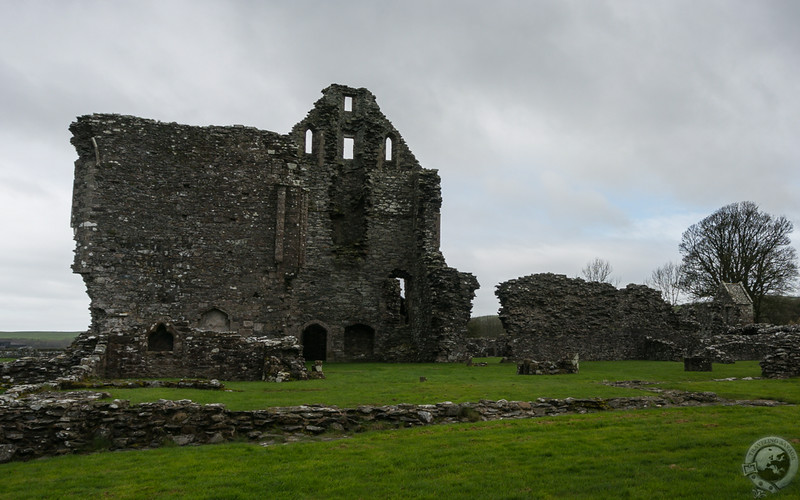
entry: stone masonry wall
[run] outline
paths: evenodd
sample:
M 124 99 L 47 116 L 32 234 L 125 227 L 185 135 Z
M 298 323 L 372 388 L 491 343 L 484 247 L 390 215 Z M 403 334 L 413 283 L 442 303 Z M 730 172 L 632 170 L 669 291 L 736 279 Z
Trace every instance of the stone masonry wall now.
M 781 378 L 800 377 L 800 328 L 791 333 L 786 332 L 774 341 L 771 352 L 768 353 L 760 363 L 762 370 L 762 376 L 768 378 Z
M 77 153 L 72 218 L 76 247 L 73 270 L 83 276 L 91 302 L 91 335 L 109 337 L 105 377 L 141 376 L 143 369 L 154 375 L 202 376 L 220 365 L 238 366 L 240 378 L 254 377 L 263 362 L 258 353 L 240 354 L 236 349 L 254 347 L 236 339 L 295 336 L 312 357 L 332 361 L 444 361 L 464 358 L 463 339 L 477 282 L 472 275 L 447 267 L 439 248 L 440 181 L 436 171 L 422 168 L 368 91 L 332 84 L 303 120 L 285 135 L 244 127 L 197 127 L 117 115 L 99 114 L 80 117 L 70 128 Z M 152 338 L 161 339 L 163 345 L 153 345 Z
M 314 405 L 247 411 L 230 411 L 221 404 L 200 405 L 188 400 L 134 404 L 121 400 L 101 400 L 103 393 L 62 393 L 58 395 L 43 393 L 19 399 L 0 396 L 0 463 L 46 456 L 90 451 L 157 447 L 172 443 L 180 445 L 219 443 L 236 439 L 268 441 L 298 433 L 312 435 L 327 432 L 356 432 L 373 428 L 405 427 L 486 420 L 529 418 L 575 413 L 585 413 L 618 409 L 718 404 L 722 401 L 711 393 L 693 394 L 663 392 L 656 396 L 601 399 L 552 399 L 540 398 L 534 401 L 481 401 L 477 403 L 443 403 L 427 405 L 402 404 L 387 406 L 360 406 L 356 408 L 343 408 Z
M 701 349 L 708 348 L 721 352 L 732 360 L 762 360 L 768 355 L 774 354 L 775 351 L 800 338 L 800 325 L 782 325 L 778 326 L 759 324 L 754 324 L 741 327 L 728 329 L 727 333 L 713 336 L 703 339 L 700 344 Z
M 658 352 L 658 359 L 674 357 L 671 353 L 661 354 L 664 346 L 672 346 L 670 351 L 681 352 L 691 344 L 694 325 L 684 322 L 661 297 L 657 291 L 644 286 L 630 284 L 620 291 L 608 283 L 586 282 L 581 279 L 552 274 L 536 274 L 501 283 L 495 292 L 501 302 L 500 317 L 508 337 L 507 356 L 517 360 L 526 359 L 560 359 L 569 354 L 579 354 L 581 360 L 649 359 L 652 353 Z
M 61 378 L 69 378 L 77 380 L 100 375 L 104 372 L 104 366 L 106 347 L 105 340 L 85 333 L 78 336 L 71 346 L 56 356 L 34 357 L 28 357 L 20 358 L 10 362 L 0 364 L 0 387 L 8 387 L 21 384 L 39 384 L 52 381 Z

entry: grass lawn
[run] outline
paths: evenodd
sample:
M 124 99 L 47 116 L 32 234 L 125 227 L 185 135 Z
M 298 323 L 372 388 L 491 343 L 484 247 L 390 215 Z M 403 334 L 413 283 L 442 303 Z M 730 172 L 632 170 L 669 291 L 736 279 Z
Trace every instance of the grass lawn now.
M 565 416 L 526 420 L 485 422 L 366 433 L 342 440 L 263 447 L 247 443 L 104 453 L 85 456 L 67 456 L 0 465 L 0 498 L 389 498 L 583 498 L 712 499 L 751 498 L 752 485 L 739 471 L 749 445 L 765 435 L 778 435 L 800 444 L 800 431 L 796 424 L 800 415 L 797 406 L 771 408 L 721 407 L 660 409 Z M 796 498 L 800 493 L 800 481 L 796 480 L 776 498 Z
M 602 381 L 640 380 L 665 382 L 655 387 L 718 392 L 722 397 L 740 398 L 767 398 L 772 395 L 781 400 L 800 403 L 800 384 L 795 381 L 766 380 L 756 381 L 712 382 L 716 378 L 760 377 L 758 362 L 741 362 L 730 365 L 714 364 L 714 372 L 684 372 L 682 363 L 634 361 L 606 362 L 581 362 L 579 374 L 548 376 L 517 376 L 515 364 L 500 364 L 493 357 L 486 367 L 469 367 L 463 364 L 423 364 L 333 363 L 324 365 L 327 379 L 276 384 L 260 382 L 224 382 L 230 392 L 183 389 L 109 389 L 114 398 L 127 399 L 134 403 L 164 399 L 191 399 L 199 403 L 223 403 L 233 410 L 249 410 L 275 406 L 288 406 L 302 404 L 321 404 L 353 407 L 364 404 L 382 405 L 404 403 L 429 404 L 446 401 L 458 402 L 498 399 L 530 401 L 540 397 L 614 397 L 643 395 L 643 391 L 604 385 Z M 419 382 L 421 376 L 427 377 L 427 382 Z
M 800 410 L 797 406 L 763 407 L 720 406 L 623 411 L 522 420 L 469 423 L 361 433 L 345 439 L 265 447 L 246 442 L 217 445 L 57 457 L 0 465 L 0 498 L 405 498 L 664 498 L 730 499 L 751 497 L 752 484 L 739 471 L 749 446 L 763 436 L 778 435 L 800 447 Z M 424 403 L 489 399 L 531 400 L 540 397 L 586 397 L 648 394 L 639 390 L 608 387 L 602 381 L 641 380 L 662 382 L 654 387 L 713 391 L 730 398 L 757 399 L 772 396 L 795 403 L 800 402 L 799 380 L 712 381 L 716 378 L 760 376 L 756 361 L 714 366 L 714 372 L 684 372 L 682 362 L 581 362 L 581 374 L 558 376 L 516 376 L 514 365 L 493 363 L 485 367 L 445 364 L 326 364 L 327 380 L 285 383 L 227 382 L 234 392 L 158 389 L 112 390 L 114 397 L 142 401 L 166 398 L 226 403 L 232 410 L 313 403 L 353 406 L 360 404 Z M 800 477 L 775 498 L 800 497 Z

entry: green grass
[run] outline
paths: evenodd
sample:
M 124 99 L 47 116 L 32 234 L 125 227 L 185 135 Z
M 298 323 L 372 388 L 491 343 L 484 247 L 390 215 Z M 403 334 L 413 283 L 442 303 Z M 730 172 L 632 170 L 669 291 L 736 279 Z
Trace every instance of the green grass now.
M 603 498 L 710 499 L 751 498 L 752 483 L 740 474 L 740 467 L 749 446 L 762 436 L 778 435 L 800 446 L 800 406 L 762 407 L 719 406 L 621 411 L 509 421 L 481 422 L 362 433 L 346 439 L 265 447 L 245 442 L 220 445 L 102 453 L 91 455 L 58 457 L 0 465 L 0 498 L 388 498 Z M 751 399 L 772 397 L 800 403 L 800 385 L 797 380 L 712 381 L 716 378 L 760 376 L 757 361 L 715 366 L 713 372 L 684 372 L 682 362 L 582 362 L 580 374 L 557 376 L 517 376 L 514 365 L 493 362 L 485 367 L 445 364 L 326 364 L 326 380 L 288 383 L 226 382 L 235 392 L 160 389 L 112 390 L 113 396 L 141 401 L 190 398 L 200 402 L 225 402 L 232 410 L 315 403 L 355 406 L 360 404 L 423 403 L 488 399 L 530 400 L 539 397 L 587 397 L 649 394 L 643 391 L 610 387 L 602 381 L 627 380 L 659 381 L 654 387 L 712 391 L 728 397 Z M 800 496 L 799 477 L 780 495 L 788 499 Z
M 796 425 L 800 412 L 797 407 L 760 408 L 713 407 L 661 409 L 463 424 L 367 433 L 343 440 L 264 447 L 247 443 L 68 456 L 0 465 L 0 497 L 5 498 L 359 498 L 490 498 L 579 499 L 584 498 L 711 499 L 750 498 L 751 482 L 741 475 L 740 465 L 751 443 L 766 435 L 779 435 L 798 444 L 800 431 Z M 782 498 L 796 498 L 800 491 L 798 479 L 780 494 Z
M 715 378 L 760 376 L 758 362 L 741 362 L 731 365 L 714 365 L 714 372 L 684 372 L 682 363 L 634 361 L 606 362 L 582 362 L 579 374 L 548 376 L 518 376 L 515 364 L 501 364 L 494 360 L 486 367 L 471 367 L 461 364 L 380 364 L 376 363 L 346 364 L 331 363 L 324 366 L 327 379 L 276 384 L 261 382 L 226 382 L 225 386 L 233 392 L 226 392 L 183 389 L 109 389 L 114 398 L 128 399 L 134 403 L 164 399 L 191 399 L 199 403 L 221 402 L 233 410 L 249 410 L 275 406 L 287 406 L 303 404 L 321 404 L 352 407 L 364 404 L 382 405 L 404 403 L 429 404 L 446 401 L 461 402 L 484 399 L 531 400 L 541 397 L 561 398 L 570 397 L 618 397 L 643 395 L 640 390 L 606 386 L 601 381 L 634 380 L 662 381 L 667 383 L 656 387 L 683 387 L 687 384 L 711 384 L 694 390 L 725 390 L 732 394 L 746 391 L 753 398 L 766 398 L 771 394 L 779 394 L 781 400 L 800 402 L 800 384 L 768 380 L 753 385 L 746 381 L 726 382 L 710 382 Z M 421 376 L 427 377 L 426 383 L 418 381 Z
M 8 362 L 13 361 L 17 358 L 0 358 L 0 363 Z

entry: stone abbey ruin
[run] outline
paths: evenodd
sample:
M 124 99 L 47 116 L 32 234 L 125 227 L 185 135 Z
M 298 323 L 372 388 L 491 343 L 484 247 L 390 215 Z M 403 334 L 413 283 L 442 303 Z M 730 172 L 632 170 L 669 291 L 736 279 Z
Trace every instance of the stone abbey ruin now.
M 439 248 L 440 181 L 436 171 L 421 167 L 397 130 L 382 113 L 370 91 L 331 84 L 304 119 L 286 135 L 244 127 L 196 127 L 117 115 L 97 114 L 79 117 L 70 127 L 77 152 L 72 219 L 77 244 L 73 269 L 83 277 L 91 302 L 91 335 L 105 341 L 101 374 L 107 377 L 198 376 L 231 379 L 263 379 L 265 357 L 299 356 L 298 339 L 305 359 L 336 361 L 451 361 L 465 358 L 463 338 L 478 280 L 447 266 Z
M 713 301 L 684 306 L 678 311 L 666 302 L 658 291 L 643 285 L 630 284 L 621 290 L 605 282 L 590 282 L 557 274 L 546 273 L 526 276 L 499 284 L 495 290 L 502 306 L 499 315 L 507 335 L 501 353 L 513 359 L 555 360 L 571 354 L 578 354 L 581 360 L 679 360 L 695 354 L 720 358 L 721 354 L 706 354 L 710 349 L 715 353 L 725 353 L 733 359 L 760 359 L 764 355 L 761 351 L 771 344 L 770 339 L 762 336 L 739 338 L 736 347 L 729 343 L 731 332 L 752 326 L 753 316 L 752 302 L 741 284 L 723 283 Z
M 219 390 L 224 386 L 215 380 L 106 380 L 111 379 L 194 377 L 205 379 L 278 381 L 322 377 L 320 362 L 309 373 L 305 360 L 424 362 L 464 361 L 491 352 L 518 361 L 518 374 L 576 373 L 579 360 L 684 360 L 687 370 L 711 370 L 711 363 L 761 359 L 762 377 L 800 377 L 800 325 L 777 327 L 753 324 L 752 302 L 741 284 L 722 284 L 715 301 L 674 309 L 653 288 L 631 284 L 625 288 L 547 273 L 521 277 L 496 286 L 505 335 L 496 339 L 465 338 L 477 279 L 447 266 L 439 248 L 440 184 L 436 170 L 423 169 L 367 90 L 332 84 L 303 120 L 285 135 L 243 127 L 197 127 L 110 114 L 82 116 L 70 127 L 76 152 L 72 222 L 76 244 L 73 270 L 83 277 L 91 303 L 91 325 L 63 353 L 19 358 L 0 366 L 0 463 L 91 450 L 98 439 L 117 449 L 212 443 L 241 439 L 260 440 L 272 436 L 357 431 L 378 423 L 397 427 L 651 407 L 728 404 L 712 393 L 661 392 L 658 396 L 472 403 L 342 408 L 317 405 L 230 412 L 222 404 L 200 405 L 184 400 L 133 405 L 87 389 L 107 387 L 178 387 Z

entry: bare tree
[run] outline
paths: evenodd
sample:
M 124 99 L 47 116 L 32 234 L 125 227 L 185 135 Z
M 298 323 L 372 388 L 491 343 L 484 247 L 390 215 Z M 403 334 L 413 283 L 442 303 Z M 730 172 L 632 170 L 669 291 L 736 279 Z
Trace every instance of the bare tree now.
M 776 217 L 760 211 L 755 203 L 746 201 L 728 205 L 718 210 L 698 223 L 691 226 L 684 232 L 679 248 L 682 255 L 684 269 L 683 286 L 694 296 L 700 298 L 713 296 L 722 282 L 741 282 L 753 300 L 755 322 L 760 320 L 762 298 L 768 293 L 781 294 L 792 290 L 798 275 L 797 255 L 788 235 L 793 231 L 793 223 L 783 216 Z
M 674 306 L 679 303 L 683 290 L 681 283 L 683 276 L 683 265 L 679 263 L 668 262 L 653 271 L 649 279 L 645 280 L 646 285 L 659 291 L 665 301 Z
M 600 258 L 596 258 L 587 264 L 581 271 L 582 276 L 588 281 L 593 282 L 605 282 L 616 286 L 619 281 L 615 278 L 611 278 L 613 268 L 609 262 Z

